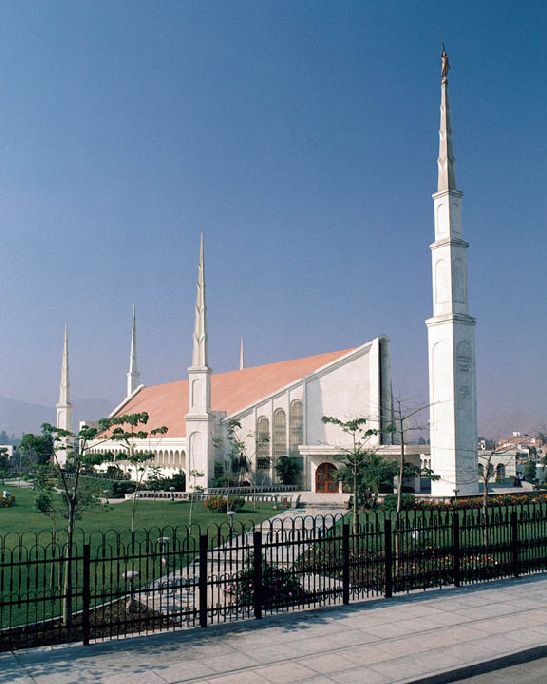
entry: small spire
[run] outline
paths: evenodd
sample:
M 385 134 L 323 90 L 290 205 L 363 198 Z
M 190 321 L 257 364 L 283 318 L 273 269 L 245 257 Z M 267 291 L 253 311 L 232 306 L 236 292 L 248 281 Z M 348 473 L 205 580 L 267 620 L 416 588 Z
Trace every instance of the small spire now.
M 61 375 L 59 391 L 59 399 L 58 406 L 65 406 L 70 405 L 70 393 L 69 370 L 69 359 L 68 336 L 68 327 L 65 323 L 64 336 L 64 340 L 62 360 Z
M 137 357 L 136 328 L 136 309 L 133 305 L 132 320 L 131 347 L 130 352 L 130 357 L 129 370 L 127 374 L 127 396 L 131 396 L 140 384 L 140 373 L 138 372 Z
M 203 234 L 201 234 L 197 289 L 195 313 L 195 323 L 193 337 L 192 367 L 196 367 L 203 368 L 208 367 L 208 357 L 207 314 L 205 284 L 204 245 Z
M 245 368 L 244 361 L 244 343 L 243 338 L 242 336 L 240 343 L 240 370 L 244 369 Z
M 447 54 L 443 42 L 441 54 L 441 94 L 440 117 L 439 142 L 438 171 L 438 183 L 437 192 L 442 192 L 452 190 L 456 190 L 455 165 L 455 159 L 453 151 L 452 138 L 452 133 L 448 95 L 448 72 L 450 68 Z

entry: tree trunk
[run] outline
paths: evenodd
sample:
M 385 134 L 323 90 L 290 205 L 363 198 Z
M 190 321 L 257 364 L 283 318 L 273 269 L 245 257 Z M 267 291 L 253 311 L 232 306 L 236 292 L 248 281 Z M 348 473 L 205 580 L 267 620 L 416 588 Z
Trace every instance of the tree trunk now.
M 405 443 L 403 421 L 401 417 L 400 422 L 400 436 L 401 446 L 397 487 L 396 523 L 395 548 L 395 556 L 398 560 L 400 553 L 400 520 L 401 516 L 402 494 L 404 467 L 404 457 Z
M 65 571 L 63 592 L 64 596 L 63 601 L 63 608 L 62 612 L 63 626 L 70 630 L 72 626 L 72 592 L 73 588 L 72 573 L 73 545 L 75 513 L 73 501 L 69 503 L 66 552 L 65 561 Z
M 353 468 L 353 490 L 354 494 L 353 509 L 353 532 L 356 536 L 358 533 L 358 529 L 359 525 L 358 520 L 358 482 L 357 461 L 355 461 Z
M 487 460 L 483 473 L 483 514 L 484 518 L 483 531 L 483 542 L 485 558 L 487 559 L 489 547 L 489 536 L 488 503 L 488 497 L 489 493 L 488 488 L 492 472 L 491 460 L 493 459 L 491 453 Z

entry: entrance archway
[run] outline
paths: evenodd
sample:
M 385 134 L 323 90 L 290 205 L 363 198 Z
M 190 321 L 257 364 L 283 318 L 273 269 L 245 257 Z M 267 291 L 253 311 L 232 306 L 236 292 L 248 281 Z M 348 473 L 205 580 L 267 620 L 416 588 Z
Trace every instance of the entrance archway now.
M 339 488 L 338 484 L 337 469 L 333 464 L 325 462 L 319 465 L 316 471 L 315 478 L 315 491 L 318 493 L 337 493 Z

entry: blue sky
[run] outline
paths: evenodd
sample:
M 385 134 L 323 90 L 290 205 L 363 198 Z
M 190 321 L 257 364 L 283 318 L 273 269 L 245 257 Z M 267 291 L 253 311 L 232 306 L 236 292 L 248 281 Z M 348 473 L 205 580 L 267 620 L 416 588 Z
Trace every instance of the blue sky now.
M 427 338 L 424 320 L 431 315 L 430 243 L 433 239 L 432 193 L 436 182 L 440 41 L 446 41 L 452 66 L 450 80 L 458 185 L 464 193 L 464 233 L 470 244 L 470 307 L 477 320 L 479 427 L 487 432 L 499 416 L 520 412 L 547 424 L 547 341 L 546 60 L 547 6 L 546 2 L 364 2 L 207 1 L 30 2 L 19 0 L 0 3 L 0 226 L 2 239 L 0 395 L 49 404 L 56 402 L 64 321 L 70 325 L 73 395 L 118 401 L 124 394 L 128 359 L 131 306 L 137 305 L 140 365 L 147 384 L 183 377 L 190 361 L 199 233 L 205 233 L 211 366 L 218 371 L 237 366 L 240 335 L 245 338 L 247 364 L 251 365 L 357 345 L 381 333 L 391 339 L 396 393 L 414 400 L 427 400 Z

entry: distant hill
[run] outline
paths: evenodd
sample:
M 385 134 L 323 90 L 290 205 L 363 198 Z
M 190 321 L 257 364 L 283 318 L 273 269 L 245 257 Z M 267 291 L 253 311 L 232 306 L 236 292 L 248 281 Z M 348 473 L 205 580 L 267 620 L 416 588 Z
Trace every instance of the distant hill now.
M 24 433 L 33 433 L 40 432 L 41 423 L 48 422 L 55 424 L 56 414 L 55 408 L 7 398 L 0 396 L 0 430 L 4 430 L 9 435 L 14 435 L 18 437 Z M 73 401 L 74 407 L 74 419 L 73 426 L 76 431 L 79 420 L 92 420 L 109 415 L 114 407 L 109 401 L 101 399 L 76 399 Z

